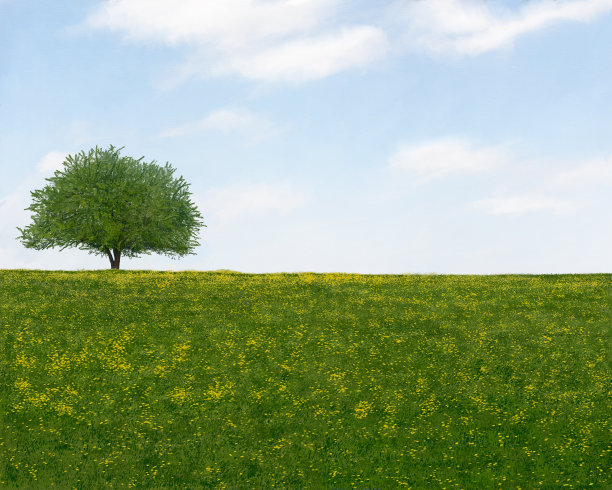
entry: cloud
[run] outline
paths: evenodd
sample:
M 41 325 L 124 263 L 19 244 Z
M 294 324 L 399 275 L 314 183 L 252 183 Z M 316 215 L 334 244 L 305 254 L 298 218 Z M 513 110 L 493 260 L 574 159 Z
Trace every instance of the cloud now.
M 556 198 L 534 195 L 517 195 L 517 196 L 494 198 L 471 202 L 471 206 L 482 210 L 487 214 L 492 214 L 496 215 L 505 214 L 523 214 L 532 212 L 549 211 L 562 215 L 573 214 L 581 207 L 581 204 L 574 201 L 565 200 Z
M 53 174 L 57 170 L 63 169 L 63 163 L 67 157 L 66 153 L 55 151 L 51 151 L 44 156 L 37 165 L 36 168 L 37 172 L 44 174 Z
M 612 11 L 612 0 L 575 0 L 571 1 L 537 0 L 522 3 L 519 8 L 511 8 L 506 2 L 486 2 L 479 0 L 388 0 L 381 2 L 380 14 L 373 14 L 367 24 L 351 23 L 351 9 L 344 0 L 183 0 L 108 0 L 94 9 L 81 27 L 118 33 L 129 43 L 154 43 L 186 49 L 184 61 L 162 85 L 170 87 L 192 76 L 215 76 L 238 75 L 252 80 L 300 83 L 327 77 L 345 70 L 363 68 L 394 53 L 401 54 L 407 49 L 449 54 L 474 56 L 500 49 L 509 48 L 521 36 L 564 22 L 589 22 Z
M 526 2 L 518 11 L 513 11 L 497 2 L 488 2 L 464 0 L 428 0 L 422 1 L 396 2 L 390 10 L 396 19 L 401 21 L 407 30 L 405 34 L 408 43 L 436 53 L 451 53 L 459 55 L 477 55 L 499 49 L 511 47 L 516 38 L 561 22 L 590 22 L 598 16 L 612 11 L 612 0 L 587 0 L 563 2 L 548 0 Z
M 260 138 L 268 134 L 274 130 L 274 124 L 265 117 L 254 113 L 248 110 L 240 108 L 222 108 L 212 112 L 201 120 L 196 122 L 184 124 L 161 132 L 159 137 L 168 138 L 193 134 L 205 131 L 216 131 L 224 133 L 238 132 L 245 133 L 252 137 Z
M 365 66 L 385 56 L 388 46 L 386 35 L 379 29 L 369 26 L 361 26 L 341 30 L 333 34 L 295 40 L 277 45 L 254 55 L 240 56 L 217 68 L 218 73 L 228 73 L 237 72 L 247 78 L 269 81 L 287 81 L 297 83 L 326 77 L 347 69 Z
M 104 28 L 123 33 L 129 41 L 145 41 L 156 40 L 169 45 L 186 44 L 216 44 L 221 49 L 226 51 L 245 48 L 251 45 L 283 38 L 290 35 L 302 34 L 313 30 L 335 10 L 339 0 L 276 0 L 263 2 L 251 0 L 184 0 L 177 2 L 170 0 L 132 0 L 105 2 L 87 18 L 86 24 L 94 28 Z
M 207 218 L 224 222 L 245 218 L 272 214 L 286 216 L 302 206 L 307 200 L 307 196 L 303 193 L 284 184 L 237 184 L 226 187 L 209 190 L 203 198 L 198 206 L 205 211 Z
M 105 29 L 121 33 L 128 42 L 156 42 L 172 46 L 187 46 L 192 52 L 191 60 L 182 70 L 184 76 L 197 74 L 210 75 L 238 74 L 249 79 L 300 82 L 325 77 L 346 69 L 364 66 L 386 55 L 387 41 L 385 32 L 372 26 L 346 26 L 335 31 L 328 30 L 332 19 L 343 2 L 339 0 L 184 0 L 177 2 L 170 0 L 105 1 L 84 22 L 88 28 Z
M 15 239 L 19 234 L 16 228 L 26 226 L 29 220 L 30 212 L 25 210 L 31 203 L 30 191 L 44 187 L 47 183 L 43 179 L 51 176 L 54 172 L 62 167 L 62 163 L 68 154 L 57 151 L 51 151 L 42 157 L 36 165 L 36 171 L 29 174 L 11 193 L 0 200 L 0 248 L 7 249 L 21 247 Z
M 498 189 L 497 193 L 504 196 L 484 199 L 470 203 L 473 207 L 492 215 L 513 214 L 518 215 L 536 212 L 551 212 L 558 215 L 575 215 L 585 207 L 593 205 L 606 191 L 605 186 L 612 186 L 612 157 L 583 162 L 559 171 L 550 164 L 554 162 L 557 167 L 559 162 L 543 160 L 525 165 L 523 159 L 515 159 L 506 169 L 505 176 L 496 179 L 502 185 L 494 184 Z M 532 189 L 525 192 L 527 185 Z M 516 195 L 511 189 L 516 190 Z
M 468 141 L 458 138 L 449 138 L 412 145 L 402 145 L 390 159 L 390 168 L 405 172 L 415 177 L 415 184 L 421 184 L 434 180 L 446 177 L 453 174 L 478 173 L 501 165 L 508 161 L 508 157 L 500 147 L 487 147 L 475 148 Z
M 589 161 L 570 169 L 560 172 L 553 178 L 552 183 L 556 186 L 564 188 L 569 188 L 588 187 L 612 185 L 612 157 L 609 158 Z

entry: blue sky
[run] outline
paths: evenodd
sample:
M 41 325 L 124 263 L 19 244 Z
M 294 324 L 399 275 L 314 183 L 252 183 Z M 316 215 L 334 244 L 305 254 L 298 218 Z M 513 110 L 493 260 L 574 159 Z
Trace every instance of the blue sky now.
M 28 224 L 29 191 L 43 186 L 67 155 L 96 146 L 124 146 L 123 154 L 172 164 L 188 182 L 206 223 L 196 255 L 173 261 L 158 254 L 121 262 L 129 269 L 230 269 L 248 272 L 307 271 L 323 272 L 492 274 L 517 273 L 612 272 L 612 84 L 612 0 L 503 1 L 449 0 L 185 0 L 149 0 L 59 1 L 0 0 L 0 268 L 75 269 L 108 268 L 107 259 L 77 250 L 32 251 L 21 247 L 16 227 Z

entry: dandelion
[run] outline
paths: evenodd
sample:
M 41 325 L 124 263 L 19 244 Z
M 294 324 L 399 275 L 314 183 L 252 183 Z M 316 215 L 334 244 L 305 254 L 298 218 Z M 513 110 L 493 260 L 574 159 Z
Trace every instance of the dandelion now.
M 367 417 L 367 415 L 371 412 L 372 408 L 372 403 L 371 403 L 367 401 L 360 401 L 355 408 L 355 417 L 359 419 Z

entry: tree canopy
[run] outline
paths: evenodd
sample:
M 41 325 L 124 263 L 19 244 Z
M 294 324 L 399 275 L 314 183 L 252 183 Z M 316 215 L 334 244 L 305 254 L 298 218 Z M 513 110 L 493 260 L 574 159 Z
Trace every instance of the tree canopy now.
M 121 256 L 137 257 L 143 254 L 160 253 L 174 258 L 194 253 L 199 229 L 204 225 L 198 209 L 190 199 L 189 185 L 182 177 L 174 178 L 175 169 L 168 163 L 163 166 L 144 162 L 144 157 L 137 159 L 119 155 L 122 149 L 111 146 L 107 149 L 96 148 L 68 156 L 63 163 L 63 169 L 55 171 L 45 187 L 31 192 L 33 202 L 27 209 L 32 211 L 32 223 L 23 229 L 18 228 L 22 235 L 18 238 L 25 247 L 39 250 L 56 247 L 77 247 L 90 253 L 108 257 L 112 269 L 119 269 Z

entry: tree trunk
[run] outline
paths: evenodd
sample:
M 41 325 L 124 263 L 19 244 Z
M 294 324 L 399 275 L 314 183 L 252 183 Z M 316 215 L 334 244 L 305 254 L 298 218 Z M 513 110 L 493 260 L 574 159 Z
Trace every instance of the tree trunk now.
M 111 265 L 111 269 L 119 269 L 120 263 L 120 257 L 121 253 L 119 249 L 114 248 L 111 254 L 111 251 L 107 249 L 106 252 L 109 259 Z
M 114 269 L 119 269 L 120 267 L 120 259 L 121 251 L 116 248 L 113 249 L 114 259 L 114 263 L 111 263 L 111 268 Z

